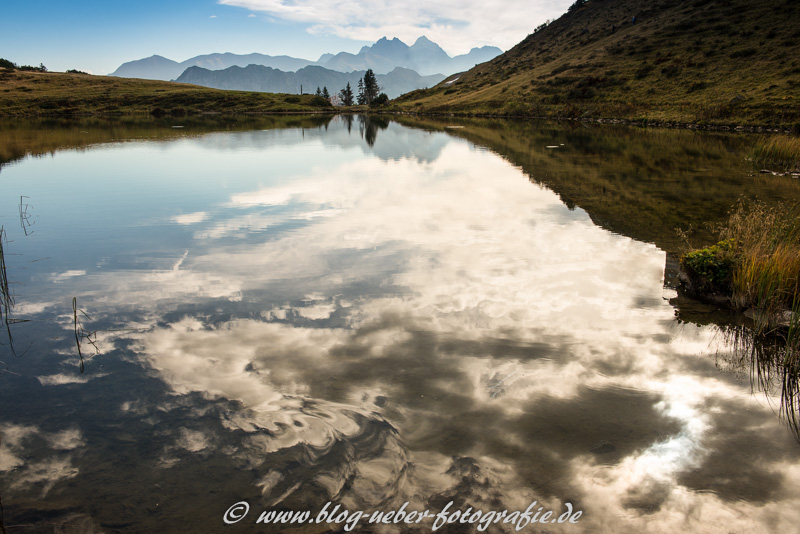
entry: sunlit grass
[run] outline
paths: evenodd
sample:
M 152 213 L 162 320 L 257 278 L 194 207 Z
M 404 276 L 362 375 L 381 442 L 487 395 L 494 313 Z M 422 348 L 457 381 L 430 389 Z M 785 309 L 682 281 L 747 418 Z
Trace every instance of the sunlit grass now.
M 179 117 L 201 114 L 288 113 L 332 112 L 333 108 L 328 101 L 314 95 L 301 95 L 221 90 L 180 83 L 71 73 L 0 71 L 0 116 L 122 115 L 139 114 Z
M 800 170 L 800 137 L 782 136 L 772 136 L 759 140 L 754 147 L 752 156 L 754 163 L 760 166 L 775 170 L 787 171 Z
M 768 206 L 759 202 L 745 204 L 740 202 L 721 231 L 721 236 L 733 244 L 733 265 L 731 283 L 732 302 L 739 308 L 756 307 L 764 317 L 773 317 L 782 310 L 792 309 L 798 298 L 800 274 L 800 210 L 797 205 L 786 205 Z

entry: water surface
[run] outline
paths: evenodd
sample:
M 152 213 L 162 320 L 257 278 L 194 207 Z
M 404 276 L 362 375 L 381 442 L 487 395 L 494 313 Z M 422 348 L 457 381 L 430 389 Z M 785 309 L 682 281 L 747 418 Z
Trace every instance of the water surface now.
M 449 502 L 463 509 L 524 511 L 532 502 L 561 514 L 567 502 L 583 513 L 578 523 L 547 526 L 547 532 L 790 532 L 799 521 L 800 464 L 796 439 L 776 414 L 779 399 L 752 390 L 748 378 L 717 365 L 726 352 L 714 327 L 677 319 L 676 292 L 665 285 L 667 254 L 677 248 L 672 216 L 698 223 L 719 220 L 741 191 L 772 199 L 793 196 L 797 186 L 755 175 L 745 159 L 748 138 L 679 132 L 594 129 L 478 122 L 402 124 L 383 120 L 338 118 L 310 123 L 180 128 L 160 124 L 153 139 L 124 130 L 51 127 L 71 142 L 17 147 L 1 169 L 5 260 L 15 302 L 11 317 L 31 321 L 10 325 L 16 357 L 4 338 L 0 423 L 0 486 L 6 531 L 277 531 L 277 527 L 252 524 L 261 510 L 320 510 L 329 500 L 353 511 L 440 510 Z M 248 502 L 252 513 L 236 526 L 223 524 L 223 513 L 240 500 Z M 412 527 L 360 527 L 364 531 L 430 531 L 433 520 Z M 72 299 L 76 300 L 85 370 L 80 373 Z M 323 532 L 341 526 L 308 524 L 298 531 Z M 92 142 L 75 143 L 80 131 L 92 132 Z M 459 524 L 439 531 L 471 531 Z

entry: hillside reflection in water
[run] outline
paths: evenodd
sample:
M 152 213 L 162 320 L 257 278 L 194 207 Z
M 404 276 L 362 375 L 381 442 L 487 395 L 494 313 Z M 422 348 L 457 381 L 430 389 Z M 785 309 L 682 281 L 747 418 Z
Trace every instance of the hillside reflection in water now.
M 663 282 L 666 253 L 655 245 L 610 232 L 495 154 L 442 132 L 335 119 L 323 127 L 210 134 L 167 141 L 114 144 L 18 162 L 2 171 L 10 198 L 25 194 L 35 208 L 35 234 L 10 229 L 9 277 L 18 281 L 16 315 L 34 320 L 15 329 L 15 344 L 32 348 L 21 359 L 4 355 L 0 458 L 5 525 L 50 524 L 125 531 L 252 530 L 255 517 L 234 526 L 223 525 L 222 514 L 235 502 L 247 500 L 254 509 L 318 510 L 331 499 L 351 510 L 440 509 L 449 502 L 484 510 L 525 510 L 532 501 L 560 513 L 567 501 L 584 512 L 578 525 L 555 525 L 559 532 L 791 531 L 797 523 L 800 474 L 796 442 L 775 416 L 767 399 L 752 395 L 749 384 L 714 367 L 714 329 L 677 322 Z M 99 353 L 78 374 L 69 303 L 74 295 L 87 316 L 83 325 L 98 330 Z M 14 203 L 5 202 L 2 213 L 14 215 Z

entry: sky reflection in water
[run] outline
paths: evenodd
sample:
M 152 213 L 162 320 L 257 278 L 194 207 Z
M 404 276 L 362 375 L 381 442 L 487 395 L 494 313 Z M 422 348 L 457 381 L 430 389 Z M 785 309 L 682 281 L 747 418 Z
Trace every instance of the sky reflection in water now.
M 389 124 L 365 143 L 357 121 L 333 120 L 327 128 L 216 134 L 167 142 L 115 144 L 23 162 L 2 171 L 11 200 L 3 203 L 3 214 L 14 214 L 13 195 L 27 195 L 35 209 L 35 234 L 11 236 L 10 277 L 20 281 L 17 314 L 38 320 L 15 329 L 17 346 L 34 343 L 22 359 L 3 358 L 15 374 L 5 373 L 0 460 L 3 502 L 16 521 L 26 523 L 46 501 L 52 522 L 134 530 L 218 524 L 230 504 L 245 499 L 260 510 L 278 506 L 315 510 L 334 498 L 350 509 L 437 508 L 450 501 L 487 510 L 524 510 L 533 500 L 559 511 L 565 501 L 584 511 L 578 527 L 554 526 L 564 532 L 672 532 L 791 531 L 799 521 L 797 445 L 764 398 L 713 366 L 713 330 L 677 323 L 663 283 L 665 252 L 596 227 L 582 209 L 570 210 L 553 193 L 534 184 L 512 164 L 463 140 Z M 88 314 L 84 326 L 97 329 L 101 354 L 88 361 L 85 375 L 77 374 L 69 302 L 73 295 Z

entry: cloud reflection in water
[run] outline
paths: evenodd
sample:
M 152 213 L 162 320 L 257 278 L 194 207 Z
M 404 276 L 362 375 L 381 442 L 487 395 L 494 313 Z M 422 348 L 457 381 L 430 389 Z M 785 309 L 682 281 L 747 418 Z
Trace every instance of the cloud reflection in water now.
M 334 497 L 350 508 L 396 507 L 408 500 L 418 509 L 454 501 L 485 509 L 525 509 L 533 499 L 556 510 L 567 500 L 584 511 L 582 528 L 606 532 L 727 531 L 768 524 L 781 528 L 796 524 L 798 474 L 790 445 L 770 419 L 770 410 L 754 405 L 747 388 L 718 373 L 711 362 L 696 357 L 707 350 L 714 334 L 707 329 L 675 323 L 662 283 L 665 255 L 654 246 L 601 230 L 580 210 L 569 210 L 552 192 L 533 186 L 519 170 L 497 156 L 446 136 L 391 126 L 377 133 L 374 156 L 352 132 L 334 123 L 327 134 L 309 134 L 308 161 L 320 161 L 289 177 L 261 180 L 258 167 L 280 144 L 257 151 L 217 151 L 254 174 L 250 190 L 238 190 L 201 209 L 170 217 L 192 236 L 169 269 L 137 271 L 101 270 L 68 279 L 100 313 L 139 315 L 151 323 L 140 332 L 117 335 L 127 352 L 165 383 L 173 396 L 219 402 L 217 428 L 172 428 L 161 455 L 161 469 L 177 469 L 192 456 L 220 451 L 250 474 L 264 506 L 314 508 Z M 747 473 L 772 492 L 768 502 L 738 490 L 740 460 L 719 457 L 734 437 L 726 422 L 733 418 L 769 453 Z M 396 140 L 400 154 L 386 155 L 381 136 Z M 402 146 L 401 139 L 427 147 L 422 156 Z M 337 150 L 337 161 L 325 162 L 325 152 Z

